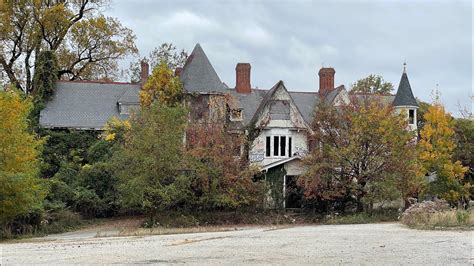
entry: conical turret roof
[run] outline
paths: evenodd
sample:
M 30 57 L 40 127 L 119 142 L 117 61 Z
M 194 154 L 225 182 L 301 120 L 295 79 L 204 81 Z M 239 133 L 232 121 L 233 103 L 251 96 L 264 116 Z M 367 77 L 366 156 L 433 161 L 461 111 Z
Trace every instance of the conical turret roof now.
M 188 58 L 186 63 L 180 76 L 184 86 L 184 89 L 188 92 L 225 92 L 226 88 L 222 82 L 214 69 L 205 53 L 198 42 L 194 48 L 191 54 Z
M 396 95 L 393 104 L 393 106 L 413 106 L 418 107 L 418 104 L 413 94 L 408 78 L 406 71 L 404 71 L 402 75 Z

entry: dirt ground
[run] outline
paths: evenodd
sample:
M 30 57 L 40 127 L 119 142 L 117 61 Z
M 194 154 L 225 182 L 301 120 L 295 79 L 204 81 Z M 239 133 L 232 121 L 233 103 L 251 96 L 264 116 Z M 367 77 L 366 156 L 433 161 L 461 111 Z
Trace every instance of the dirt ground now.
M 408 229 L 402 225 L 393 223 L 383 224 L 298 226 L 286 228 L 256 227 L 236 228 L 231 231 L 167 235 L 116 237 L 97 237 L 97 230 L 86 230 L 21 241 L 6 242 L 0 245 L 0 265 L 21 264 L 90 264 L 119 263 L 134 264 L 138 263 L 149 264 L 167 263 L 228 264 L 242 263 L 249 264 L 402 264 L 474 264 L 474 240 L 472 231 L 424 231 Z

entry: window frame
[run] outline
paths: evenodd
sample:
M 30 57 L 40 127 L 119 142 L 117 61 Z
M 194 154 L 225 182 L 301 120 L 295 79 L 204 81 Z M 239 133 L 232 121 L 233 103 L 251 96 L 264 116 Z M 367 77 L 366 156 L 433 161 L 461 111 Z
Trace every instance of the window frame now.
M 290 158 L 294 155 L 292 153 L 293 149 L 292 146 L 293 142 L 292 139 L 292 135 L 268 135 L 270 136 L 265 136 L 265 158 Z
M 416 116 L 415 113 L 415 109 L 408 109 L 408 124 L 410 125 L 414 125 L 415 123 Z

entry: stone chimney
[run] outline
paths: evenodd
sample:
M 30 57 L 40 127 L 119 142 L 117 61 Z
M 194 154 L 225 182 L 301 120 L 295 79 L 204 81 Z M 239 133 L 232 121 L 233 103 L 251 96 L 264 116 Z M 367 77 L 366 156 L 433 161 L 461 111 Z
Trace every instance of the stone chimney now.
M 179 77 L 181 75 L 183 68 L 181 67 L 176 67 L 175 70 L 175 76 Z
M 251 65 L 248 63 L 238 63 L 236 66 L 236 91 L 239 93 L 251 93 L 250 75 L 251 73 Z
M 142 60 L 141 63 L 140 81 L 141 86 L 143 86 L 147 81 L 149 74 L 149 64 L 144 60 Z
M 324 97 L 326 95 L 332 90 L 335 88 L 334 83 L 335 72 L 334 68 L 326 68 L 324 67 L 319 70 L 319 94 Z

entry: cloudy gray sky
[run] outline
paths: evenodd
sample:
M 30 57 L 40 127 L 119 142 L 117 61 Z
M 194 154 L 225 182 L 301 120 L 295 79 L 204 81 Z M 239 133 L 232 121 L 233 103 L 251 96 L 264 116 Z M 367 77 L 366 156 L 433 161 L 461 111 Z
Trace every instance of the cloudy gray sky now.
M 147 55 L 150 50 L 164 42 L 170 42 L 190 52 L 196 43 L 200 43 L 222 80 L 232 88 L 235 84 L 235 66 L 237 62 L 249 62 L 252 66 L 252 87 L 269 88 L 279 80 L 283 80 L 289 90 L 309 91 L 318 89 L 317 71 L 322 65 L 335 67 L 336 71 L 336 85 L 343 84 L 349 87 L 353 82 L 370 74 L 380 74 L 397 88 L 405 59 L 408 66 L 408 73 L 415 96 L 431 103 L 431 93 L 438 83 L 442 101 L 452 113 L 457 113 L 459 104 L 470 109 L 469 97 L 474 87 L 472 63 L 473 59 L 473 24 L 472 19 L 473 9 L 471 1 L 371 1 L 292 1 L 288 0 L 266 1 L 233 0 L 225 1 L 195 0 L 162 1 L 146 0 L 121 0 L 112 2 L 106 14 L 118 18 L 125 25 L 133 30 L 137 37 L 137 45 L 142 56 Z

